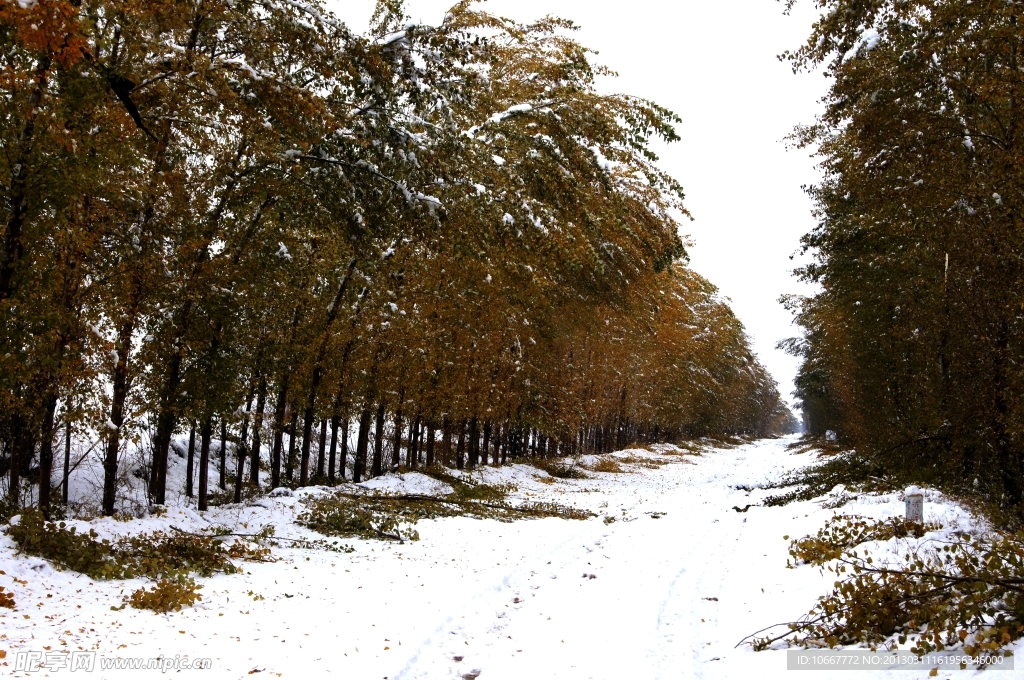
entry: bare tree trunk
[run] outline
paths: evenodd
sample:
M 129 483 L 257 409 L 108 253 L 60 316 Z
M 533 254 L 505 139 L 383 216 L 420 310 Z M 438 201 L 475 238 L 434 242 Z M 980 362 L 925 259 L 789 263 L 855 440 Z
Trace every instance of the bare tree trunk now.
M 478 418 L 474 415 L 470 420 L 469 424 L 468 459 L 468 468 L 473 469 L 479 465 L 479 443 Z
M 327 315 L 312 370 L 310 386 L 305 405 L 303 437 L 300 478 L 300 486 L 307 486 L 309 481 L 309 459 L 310 453 L 312 421 L 314 416 L 319 387 L 323 376 L 323 366 L 326 356 L 331 327 L 336 319 L 356 265 L 357 259 L 353 257 L 349 261 L 346 272 L 341 279 L 337 292 L 328 310 Z M 320 471 L 322 475 L 322 465 Z
M 485 466 L 488 464 L 488 459 L 492 426 L 490 421 L 487 421 L 484 426 L 483 433 L 483 441 L 481 451 L 481 464 Z
M 23 416 L 19 413 L 14 413 L 11 419 L 11 433 L 9 451 L 9 477 L 8 502 L 12 511 L 17 511 L 20 506 L 20 462 L 19 450 L 21 445 L 23 422 Z
M 71 441 L 71 424 L 69 414 L 66 413 L 64 417 L 68 419 L 65 425 L 65 436 L 64 459 L 62 486 L 62 503 L 66 506 L 69 499 L 69 485 L 70 463 Z
M 303 487 L 307 486 L 309 482 L 309 468 L 310 450 L 312 435 L 312 427 L 314 415 L 313 409 L 310 405 L 305 410 L 303 421 L 303 436 L 300 461 L 300 480 L 299 485 Z
M 330 485 L 334 486 L 336 478 L 336 459 L 338 439 L 338 432 L 340 424 L 340 417 L 336 414 L 331 417 L 331 442 L 329 451 L 328 474 L 328 481 Z
M 45 409 L 45 414 L 41 432 L 39 474 L 39 488 L 38 507 L 46 519 L 50 519 L 50 512 L 51 480 L 52 476 L 54 424 L 57 399 L 56 394 L 52 394 L 48 399 Z
M 407 455 L 407 466 L 411 469 L 415 470 L 419 462 L 419 452 L 421 440 L 421 415 L 416 415 L 410 427 L 409 441 Z
M 191 498 L 194 496 L 193 482 L 194 476 L 194 458 L 195 444 L 196 426 L 193 420 L 190 430 L 189 443 L 187 455 L 186 472 L 186 487 L 185 489 L 186 497 Z
M 457 469 L 462 470 L 465 468 L 465 451 L 466 431 L 468 424 L 466 420 L 459 421 L 459 430 L 457 447 L 456 452 L 456 465 Z
M 340 456 L 339 461 L 340 476 L 342 479 L 346 479 L 347 469 L 347 458 L 349 451 L 349 430 L 350 422 L 349 417 L 346 416 L 342 422 L 342 439 Z
M 253 442 L 250 454 L 250 484 L 253 489 L 258 490 L 260 483 L 259 475 L 260 473 L 261 441 L 264 413 L 266 403 L 267 383 L 265 377 L 260 380 L 255 417 L 253 438 Z
M 445 415 L 442 422 L 442 435 L 441 462 L 443 466 L 448 467 L 451 463 L 451 438 L 452 434 L 451 429 L 451 422 L 449 416 Z
M 170 360 L 170 365 L 167 378 L 158 408 L 156 435 L 154 439 L 153 464 L 150 483 L 150 493 L 156 504 L 164 504 L 166 499 L 166 475 L 168 451 L 177 421 L 177 390 L 180 382 L 181 362 L 180 351 L 175 351 Z
M 377 411 L 374 438 L 374 449 L 371 474 L 373 478 L 382 475 L 383 434 L 385 419 L 386 402 L 382 399 L 379 405 Z
M 506 464 L 507 460 L 507 455 L 509 443 L 509 426 L 507 421 L 501 428 L 500 449 L 501 456 L 500 460 L 502 465 Z
M 219 488 L 226 491 L 226 455 L 227 429 L 226 420 L 223 414 L 221 416 L 221 441 L 219 467 Z M 239 477 L 241 472 L 241 462 L 239 465 Z
M 401 400 L 394 416 L 393 458 L 392 456 L 393 466 L 399 466 L 401 462 L 402 426 L 402 419 Z M 411 438 L 410 445 L 411 447 Z
M 360 417 L 354 468 L 353 477 L 353 483 L 361 483 L 365 469 L 368 446 L 368 442 L 371 416 L 370 410 L 364 406 Z
M 298 412 L 293 409 L 289 426 L 289 434 L 290 438 L 287 458 L 286 463 L 286 476 L 289 482 L 293 481 L 294 475 L 295 454 L 297 434 L 297 426 Z
M 110 430 L 104 464 L 103 514 L 110 517 L 114 514 L 118 460 L 120 441 L 120 430 L 124 421 L 124 409 L 128 388 L 128 358 L 131 340 L 135 326 L 135 315 L 131 314 L 119 330 L 116 346 L 116 362 L 113 374 L 113 389 L 109 421 Z
M 210 447 L 212 436 L 212 414 L 206 416 L 201 428 L 201 440 L 198 475 L 198 511 L 206 511 L 208 508 L 208 493 L 209 459 Z
M 252 404 L 256 387 L 255 383 L 251 383 L 249 391 L 245 401 L 244 415 L 238 439 L 236 445 L 236 477 L 234 487 L 233 501 L 240 504 L 242 497 L 242 488 L 244 481 L 244 469 L 247 456 L 248 429 L 251 415 Z M 226 428 L 225 421 L 222 416 L 222 457 L 226 455 Z
M 316 467 L 316 476 L 321 479 L 325 476 L 325 461 L 326 445 L 327 419 L 322 419 L 321 423 L 319 444 L 319 448 Z
M 435 434 L 436 436 L 435 428 L 432 422 L 427 425 L 426 457 L 425 464 L 428 468 L 434 465 L 434 456 Z
M 288 377 L 287 373 L 282 379 L 282 383 L 278 395 L 273 424 L 274 437 L 271 458 L 272 488 L 279 488 L 281 483 L 281 459 L 286 412 Z

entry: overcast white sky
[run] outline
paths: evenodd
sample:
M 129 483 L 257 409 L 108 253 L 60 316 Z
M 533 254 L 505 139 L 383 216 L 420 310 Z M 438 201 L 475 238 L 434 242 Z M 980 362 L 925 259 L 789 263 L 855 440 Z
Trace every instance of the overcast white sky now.
M 783 396 L 790 400 L 797 361 L 774 348 L 776 341 L 799 333 L 777 300 L 783 293 L 809 293 L 809 289 L 791 276 L 800 237 L 813 226 L 810 202 L 800 188 L 817 177 L 812 161 L 804 151 L 788 150 L 782 140 L 796 124 L 812 122 L 827 83 L 821 75 L 796 75 L 775 56 L 804 42 L 814 17 L 813 2 L 803 0 L 787 18 L 776 0 L 637 0 L 609 3 L 588 0 L 492 0 L 482 5 L 486 11 L 524 21 L 551 14 L 569 18 L 582 27 L 577 40 L 600 53 L 594 60 L 619 72 L 619 78 L 601 83 L 602 90 L 618 91 L 651 99 L 681 115 L 680 142 L 660 148 L 661 166 L 681 181 L 687 192 L 687 205 L 696 220 L 680 226 L 697 244 L 690 250 L 692 266 L 720 288 L 752 337 L 755 351 L 779 383 Z M 332 10 L 355 30 L 365 30 L 374 6 L 374 0 L 327 0 Z M 437 25 L 454 0 L 407 0 L 408 14 L 418 22 Z

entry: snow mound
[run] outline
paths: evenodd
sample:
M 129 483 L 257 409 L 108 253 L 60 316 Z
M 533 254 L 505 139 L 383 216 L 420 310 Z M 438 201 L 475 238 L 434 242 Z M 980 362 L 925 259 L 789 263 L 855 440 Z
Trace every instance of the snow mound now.
M 418 472 L 388 474 L 359 484 L 361 488 L 383 492 L 397 494 L 445 495 L 453 493 L 454 489 L 448 484 Z

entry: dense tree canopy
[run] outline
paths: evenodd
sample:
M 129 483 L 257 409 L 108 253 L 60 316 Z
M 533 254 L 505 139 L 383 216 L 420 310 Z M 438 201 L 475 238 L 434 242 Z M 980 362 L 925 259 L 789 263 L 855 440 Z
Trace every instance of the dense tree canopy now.
M 798 386 L 813 431 L 835 430 L 880 466 L 985 494 L 1010 506 L 1020 506 L 1024 479 L 1024 386 L 1021 311 L 1024 307 L 1024 233 L 1021 228 L 1022 148 L 1017 136 L 1024 83 L 1022 64 L 1024 3 L 1005 0 L 833 0 L 818 2 L 825 11 L 805 46 L 788 55 L 796 68 L 821 65 L 834 80 L 822 119 L 799 133 L 803 142 L 818 146 L 825 179 L 812 189 L 820 225 L 803 242 L 817 257 L 802 276 L 821 285 L 821 293 L 807 300 L 789 300 L 808 334 L 789 346 L 805 359 Z
M 687 268 L 677 220 L 686 215 L 680 185 L 656 167 L 650 139 L 676 140 L 674 114 L 644 99 L 597 93 L 588 51 L 570 38 L 573 24 L 552 17 L 524 26 L 459 3 L 437 27 L 408 24 L 395 3 L 380 3 L 369 35 L 354 35 L 318 2 L 283 0 L 25 0 L 0 5 L 3 238 L 0 260 L 0 436 L 10 500 L 21 504 L 38 483 L 38 503 L 48 510 L 58 432 L 99 438 L 105 469 L 103 511 L 114 512 L 121 475 L 145 476 L 152 502 L 165 502 L 169 449 L 181 431 L 197 432 L 199 508 L 207 505 L 209 459 L 216 438 L 234 443 L 235 497 L 246 483 L 301 484 L 345 474 L 351 426 L 356 479 L 399 465 L 438 462 L 463 466 L 524 455 L 560 455 L 647 439 L 707 434 L 772 432 L 788 415 L 769 375 L 751 354 L 742 327 L 709 283 Z M 123 458 L 128 449 L 144 452 L 137 466 Z

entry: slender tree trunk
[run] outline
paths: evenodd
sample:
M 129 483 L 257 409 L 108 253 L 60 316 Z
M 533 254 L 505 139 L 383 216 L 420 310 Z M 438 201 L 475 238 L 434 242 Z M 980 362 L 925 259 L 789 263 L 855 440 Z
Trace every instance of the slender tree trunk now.
M 164 504 L 166 499 L 165 474 L 167 462 L 166 458 L 176 421 L 176 415 L 171 409 L 171 405 L 163 404 L 158 407 L 157 426 L 154 442 L 150 484 L 150 494 L 155 504 L 160 505 Z
M 434 464 L 434 449 L 436 432 L 432 421 L 427 426 L 426 457 L 425 464 L 428 469 Z
M 467 419 L 459 422 L 459 430 L 457 447 L 456 452 L 456 466 L 458 470 L 463 470 L 465 467 L 465 454 L 466 432 L 468 425 Z
M 473 469 L 479 465 L 479 443 L 478 418 L 474 416 L 469 420 L 468 461 L 468 468 Z
M 484 424 L 483 435 L 483 441 L 481 449 L 481 464 L 485 466 L 488 464 L 489 449 L 491 440 L 492 426 L 490 421 L 488 421 Z
M 8 500 L 12 512 L 20 509 L 20 455 L 24 437 L 24 429 L 23 414 L 15 413 L 12 417 L 10 444 L 9 448 L 10 458 Z
M 221 421 L 221 441 L 219 465 L 219 487 L 222 491 L 226 489 L 226 457 L 227 429 L 226 420 L 222 414 L 220 419 Z M 239 464 L 239 475 L 235 477 L 240 479 L 241 467 L 241 461 Z
M 335 483 L 336 479 L 336 460 L 338 440 L 338 432 L 340 424 L 340 417 L 336 414 L 331 417 L 331 442 L 329 451 L 328 474 L 328 482 L 332 487 Z
M 500 448 L 501 450 L 501 464 L 505 465 L 507 461 L 509 430 L 508 422 L 506 421 L 501 430 Z
M 314 416 L 319 387 L 323 377 L 323 364 L 325 360 L 330 331 L 339 311 L 357 262 L 357 258 L 351 258 L 348 264 L 347 269 L 340 282 L 338 290 L 329 307 L 312 371 L 310 387 L 305 406 L 300 481 L 300 486 L 307 486 L 309 481 L 309 459 L 310 453 L 312 421 Z
M 273 427 L 274 436 L 271 459 L 272 488 L 279 488 L 281 484 L 281 461 L 283 445 L 283 437 L 285 426 L 288 384 L 288 377 L 285 373 L 280 387 L 275 411 Z
M 113 373 L 113 388 L 109 421 L 108 425 L 111 431 L 108 438 L 104 466 L 103 512 L 106 517 L 114 515 L 116 488 L 116 481 L 120 440 L 120 431 L 124 421 L 124 405 L 127 397 L 128 385 L 128 356 L 131 340 L 135 327 L 135 315 L 131 314 L 119 329 L 116 347 L 116 362 Z
M 190 432 L 186 468 L 186 487 L 185 489 L 186 497 L 191 498 L 194 496 L 193 480 L 194 480 L 194 458 L 195 446 L 196 426 L 194 420 L 191 425 Z
M 497 422 L 492 425 L 492 432 L 491 432 L 493 451 L 492 452 L 492 465 L 496 466 L 500 466 L 501 462 L 501 451 L 502 423 Z
M 65 424 L 65 434 L 64 461 L 62 481 L 62 503 L 67 506 L 69 498 L 70 452 L 71 454 L 71 436 L 72 432 L 71 427 L 70 414 L 66 413 L 67 422 Z
M 394 417 L 393 458 L 392 456 L 393 466 L 399 466 L 401 463 L 401 459 L 402 429 L 403 425 L 401 405 L 401 399 L 397 410 Z M 409 443 L 411 447 L 411 438 Z
M 198 475 L 198 511 L 206 511 L 208 508 L 208 493 L 209 459 L 210 448 L 212 436 L 212 414 L 206 416 L 201 428 L 201 440 Z
M 384 437 L 384 428 L 386 408 L 386 402 L 382 399 L 378 407 L 375 426 L 374 437 L 374 451 L 373 456 L 371 477 L 377 477 L 383 473 L 382 466 L 382 461 Z
M 319 446 L 316 469 L 316 476 L 321 479 L 325 476 L 325 459 L 326 447 L 327 419 L 322 419 L 320 431 Z
M 419 422 L 417 432 L 416 454 L 415 459 L 417 467 L 423 466 L 426 447 L 425 443 L 426 441 L 428 425 L 421 415 L 418 420 Z
M 251 382 L 249 391 L 246 397 L 242 423 L 236 445 L 236 475 L 234 487 L 233 501 L 240 504 L 242 497 L 242 487 L 244 483 L 245 462 L 248 455 L 246 450 L 248 439 L 248 429 L 250 421 L 253 400 L 255 395 L 256 384 Z M 222 416 L 222 456 L 226 456 L 226 428 L 225 421 Z
M 267 382 L 265 377 L 260 379 L 255 417 L 253 439 L 252 447 L 250 453 L 250 485 L 255 490 L 260 489 L 260 475 L 261 441 L 264 413 L 266 405 L 267 387 Z
M 999 464 L 999 470 L 1008 502 L 1011 507 L 1019 506 L 1021 499 L 1021 490 L 1019 479 L 1018 453 L 1012 445 L 1007 425 L 1010 410 L 1005 378 L 1008 349 L 1009 327 L 1005 320 L 1000 320 L 995 340 L 993 390 L 995 394 L 996 416 L 992 425 L 992 429 L 996 440 L 996 457 Z
M 50 519 L 51 491 L 51 484 L 53 461 L 53 446 L 55 414 L 57 401 L 57 394 L 52 394 L 47 401 L 41 434 L 39 474 L 39 493 L 38 502 L 39 508 L 45 518 Z
M 342 439 L 339 463 L 340 475 L 341 479 L 345 479 L 347 472 L 347 458 L 349 451 L 349 434 L 350 420 L 347 415 L 342 422 Z
M 307 406 L 305 410 L 303 421 L 303 435 L 300 464 L 300 480 L 299 485 L 303 487 L 307 486 L 309 482 L 310 449 L 312 436 L 312 429 L 314 414 L 312 407 Z
M 185 302 L 172 319 L 171 325 L 175 332 L 172 345 L 174 350 L 170 358 L 166 381 L 159 402 L 157 420 L 157 431 L 154 441 L 153 468 L 151 478 L 151 492 L 156 498 L 157 503 L 164 503 L 166 487 L 167 458 L 170 440 L 177 423 L 178 391 L 182 378 L 181 369 L 184 356 L 182 339 L 186 337 L 191 320 L 192 296 L 185 296 Z M 190 281 L 199 281 L 202 266 L 209 261 L 211 253 L 210 246 L 215 241 L 218 224 L 226 208 L 226 196 L 232 192 L 224 192 L 213 214 L 206 222 L 200 245 L 192 262 Z M 166 152 L 170 137 L 170 128 L 158 146 L 158 151 L 154 154 L 155 168 L 159 173 L 166 164 L 169 156 Z M 277 201 L 276 197 L 267 197 L 250 223 L 249 232 L 253 230 L 261 219 L 265 209 Z M 223 323 L 219 323 L 209 349 L 209 356 L 215 359 L 221 340 Z M 231 265 L 237 265 L 245 249 L 239 247 L 233 255 Z M 296 311 L 292 327 L 292 340 L 298 321 L 298 309 Z M 239 155 L 248 142 L 242 140 Z M 151 205 L 148 210 L 151 216 L 154 210 Z
M 151 471 L 150 492 L 156 504 L 161 505 L 166 501 L 166 476 L 168 451 L 177 421 L 177 392 L 181 377 L 181 351 L 176 349 L 170 358 L 167 378 L 158 408 L 156 435 L 154 439 L 153 466 Z
M 293 409 L 289 426 L 289 434 L 290 438 L 287 458 L 286 463 L 286 476 L 289 482 L 294 481 L 294 470 L 295 460 L 298 418 L 298 412 Z
M 447 467 L 451 466 L 451 439 L 452 435 L 451 426 L 451 422 L 449 416 L 445 415 L 442 422 L 442 435 L 441 462 L 442 466 Z
M 412 471 L 416 468 L 417 459 L 417 437 L 418 417 L 410 418 L 407 439 L 405 466 Z
M 53 468 L 53 442 L 57 434 L 55 420 L 56 407 L 59 400 L 60 378 L 71 333 L 70 329 L 66 328 L 58 333 L 54 342 L 53 353 L 48 363 L 50 367 L 45 372 L 41 392 L 44 396 L 42 400 L 43 408 L 42 426 L 40 432 L 40 443 L 39 462 L 40 484 L 38 501 L 40 510 L 46 519 L 50 518 L 51 495 L 52 491 L 51 483 Z M 74 300 L 74 292 L 78 287 L 79 277 L 75 274 L 77 266 L 74 256 L 62 259 L 58 267 L 62 272 L 62 292 L 59 307 L 62 312 L 69 315 L 81 312 L 81 308 L 75 309 Z
M 365 470 L 368 446 L 369 431 L 371 424 L 371 413 L 369 409 L 364 407 L 361 413 L 357 438 L 357 445 L 353 477 L 353 482 L 359 484 L 362 480 L 363 474 Z
M 415 470 L 419 462 L 419 452 L 421 441 L 421 416 L 417 415 L 414 419 L 410 429 L 409 446 L 407 453 L 407 466 L 411 469 Z

